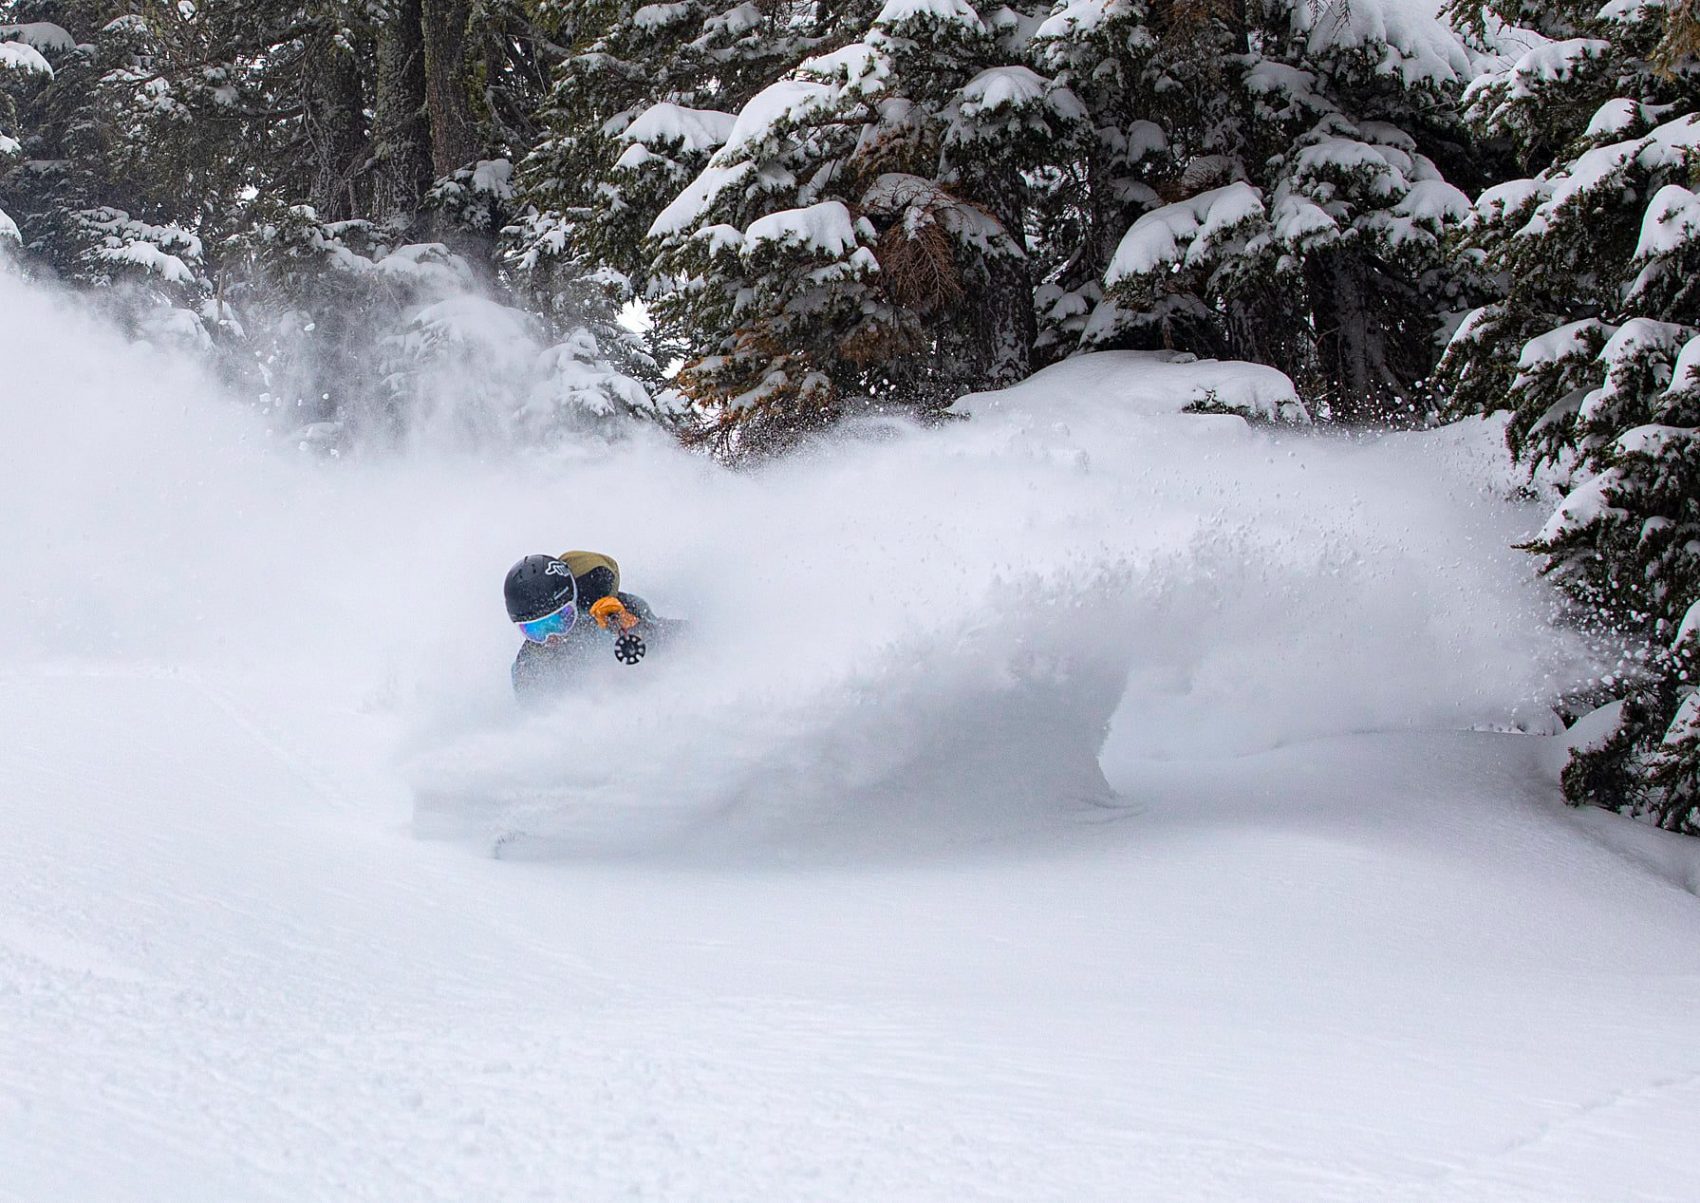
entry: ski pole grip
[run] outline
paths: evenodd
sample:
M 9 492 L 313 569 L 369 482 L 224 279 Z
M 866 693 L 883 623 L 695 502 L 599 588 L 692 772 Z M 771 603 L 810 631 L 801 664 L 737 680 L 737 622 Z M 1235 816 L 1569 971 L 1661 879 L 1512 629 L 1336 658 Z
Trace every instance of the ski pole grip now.
M 617 597 L 609 596 L 600 599 L 591 606 L 590 613 L 601 629 L 608 630 L 613 622 L 621 631 L 629 631 L 638 624 L 638 617 L 631 613 Z

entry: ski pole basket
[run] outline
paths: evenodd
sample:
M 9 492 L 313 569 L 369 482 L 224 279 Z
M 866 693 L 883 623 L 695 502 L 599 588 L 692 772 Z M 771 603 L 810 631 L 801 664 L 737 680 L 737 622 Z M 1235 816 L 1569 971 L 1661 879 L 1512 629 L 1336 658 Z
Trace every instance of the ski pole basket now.
M 628 631 L 617 638 L 614 645 L 615 658 L 622 663 L 628 665 L 635 665 L 642 660 L 648 649 L 642 637 Z

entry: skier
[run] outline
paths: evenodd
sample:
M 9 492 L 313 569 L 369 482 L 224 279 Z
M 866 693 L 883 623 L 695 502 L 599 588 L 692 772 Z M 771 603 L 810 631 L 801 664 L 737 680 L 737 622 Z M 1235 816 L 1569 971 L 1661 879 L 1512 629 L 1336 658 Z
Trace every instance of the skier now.
M 635 663 L 654 642 L 663 641 L 681 624 L 657 617 L 644 599 L 621 591 L 618 565 L 610 556 L 588 551 L 568 551 L 558 556 L 530 555 L 516 563 L 507 574 L 504 591 L 508 614 L 525 638 L 512 667 L 513 689 L 523 701 L 545 696 L 569 682 L 595 655 L 616 656 L 624 662 Z

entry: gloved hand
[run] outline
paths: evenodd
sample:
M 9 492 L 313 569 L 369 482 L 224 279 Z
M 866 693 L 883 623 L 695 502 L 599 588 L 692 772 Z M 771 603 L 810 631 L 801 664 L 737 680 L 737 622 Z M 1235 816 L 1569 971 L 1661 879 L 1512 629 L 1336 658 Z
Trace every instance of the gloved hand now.
M 590 614 L 600 628 L 606 630 L 610 628 L 610 623 L 614 623 L 620 631 L 628 631 L 637 626 L 640 621 L 636 615 L 630 612 L 616 596 L 608 596 L 600 599 L 591 606 Z

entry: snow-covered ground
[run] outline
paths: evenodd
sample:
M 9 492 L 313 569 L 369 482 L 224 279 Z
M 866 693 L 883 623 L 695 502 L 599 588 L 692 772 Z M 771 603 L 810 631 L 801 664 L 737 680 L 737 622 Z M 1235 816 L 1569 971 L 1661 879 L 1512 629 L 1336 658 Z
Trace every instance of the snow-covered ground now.
M 411 453 L 331 464 L 292 451 L 170 357 L 124 346 L 70 311 L 0 277 L 0 514 L 0 1199 L 30 1200 L 676 1199 L 1691 1200 L 1700 1179 L 1700 1053 L 1687 1033 L 1700 993 L 1700 881 L 1688 842 L 1558 805 L 1548 701 L 1595 670 L 1582 650 L 1538 622 L 1548 603 L 1513 544 L 1545 515 L 1515 500 L 1490 423 L 1368 440 L 1272 431 L 1176 411 L 1201 390 L 1278 405 L 1281 382 L 1243 369 L 1099 355 L 963 405 L 974 419 L 929 432 L 872 424 L 761 473 L 731 475 L 646 439 L 582 458 L 456 448 L 424 431 Z M 501 574 L 521 554 L 573 545 L 614 552 L 633 590 L 697 625 L 694 645 L 532 716 L 510 705 Z

